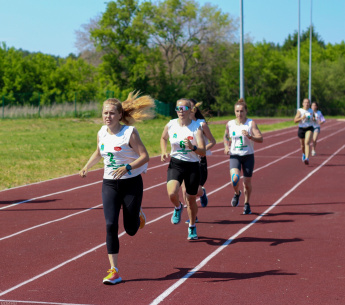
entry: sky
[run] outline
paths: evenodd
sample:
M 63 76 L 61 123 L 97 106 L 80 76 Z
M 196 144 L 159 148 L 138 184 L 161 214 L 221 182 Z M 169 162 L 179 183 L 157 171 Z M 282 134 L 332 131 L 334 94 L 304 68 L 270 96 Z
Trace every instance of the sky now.
M 76 40 L 76 30 L 82 30 L 82 24 L 88 24 L 90 20 L 100 15 L 105 11 L 108 0 L 0 0 L 0 43 L 5 42 L 6 46 L 33 52 L 41 52 L 47 54 L 64 57 L 71 53 L 78 54 L 78 50 L 75 46 Z M 289 34 L 293 34 L 298 28 L 298 0 L 243 0 L 243 24 L 245 36 L 249 36 L 253 42 L 271 42 L 282 45 Z M 300 32 L 304 31 L 310 26 L 310 7 L 312 1 L 312 21 L 316 31 L 324 42 L 334 44 L 345 41 L 345 0 L 300 0 Z M 233 19 L 238 19 L 240 15 L 240 0 L 196 0 L 202 5 L 208 2 L 219 7 L 224 13 L 228 13 Z

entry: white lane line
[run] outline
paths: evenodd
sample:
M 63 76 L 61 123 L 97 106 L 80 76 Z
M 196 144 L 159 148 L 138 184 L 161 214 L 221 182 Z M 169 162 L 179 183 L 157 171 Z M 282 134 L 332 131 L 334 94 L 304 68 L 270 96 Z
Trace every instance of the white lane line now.
M 0 238 L 0 241 L 23 233 L 31 230 L 37 228 L 56 222 L 61 221 L 66 219 L 94 209 L 99 207 L 103 205 L 101 204 L 91 208 L 75 213 L 66 216 L 61 218 L 57 219 L 38 225 L 31 227 L 4 237 Z M 273 164 L 285 158 L 290 155 L 295 153 L 299 151 L 301 149 L 295 149 L 297 150 L 293 151 L 286 155 L 282 157 L 278 158 L 274 161 L 265 165 L 258 169 L 254 170 L 254 172 L 256 172 Z M 146 191 L 166 184 L 165 180 L 164 182 L 154 185 L 143 190 Z M 344 130 L 345 130 L 345 128 L 339 130 L 330 136 L 327 136 L 322 138 L 317 141 L 320 142 L 331 137 L 332 136 Z M 224 163 L 229 162 L 228 158 L 227 160 L 219 162 L 207 168 L 211 168 L 220 165 Z M 216 190 L 208 193 L 208 195 L 210 195 L 215 192 L 231 184 L 231 182 L 229 182 Z M 259 151 L 264 150 L 273 146 L 277 145 L 279 144 L 273 144 L 265 148 L 263 148 L 256 150 Z M 160 218 L 158 219 L 160 219 L 171 213 L 169 213 L 164 216 Z M 285 142 L 283 141 L 278 143 L 281 144 Z M 285 141 L 289 141 L 291 139 L 289 139 Z M 198 197 L 197 202 L 199 199 Z
M 87 251 L 82 253 L 77 256 L 58 265 L 34 277 L 15 286 L 7 290 L 0 293 L 0 296 L 4 295 L 33 281 L 58 269 L 63 266 L 80 258 L 87 254 L 92 252 L 105 245 L 107 243 L 103 243 Z M 296 152 L 297 151 L 293 151 L 280 158 L 275 160 L 270 163 L 267 164 L 260 168 L 255 170 L 255 172 L 260 170 L 283 159 Z M 147 222 L 147 225 L 156 222 L 161 219 L 170 215 L 174 212 L 172 211 L 160 216 L 153 220 L 149 222 Z M 208 197 L 209 196 L 231 184 L 231 182 L 228 182 L 222 186 L 208 193 Z M 119 234 L 119 238 L 120 237 L 126 234 L 124 230 L 123 232 Z
M 0 299 L 0 304 L 3 305 L 16 305 L 17 303 L 34 304 L 40 304 L 57 305 L 91 305 L 91 304 L 67 303 L 48 302 L 35 301 L 31 301 L 15 300 L 8 300 Z
M 267 210 L 260 215 L 250 223 L 241 229 L 227 240 L 223 245 L 219 246 L 217 250 L 216 250 L 207 257 L 198 265 L 190 271 L 184 276 L 179 280 L 171 286 L 155 299 L 149 305 L 156 305 L 160 303 L 175 290 L 185 282 L 189 278 L 193 275 L 203 267 L 213 258 L 217 255 L 229 245 L 231 244 L 231 242 L 261 219 L 264 216 L 281 202 L 285 198 L 304 182 L 308 179 L 343 149 L 344 149 L 345 145 L 344 145 L 334 153 L 320 165 L 306 176 L 268 208 Z
M 64 266 L 69 263 L 74 261 L 106 245 L 106 242 L 99 245 L 76 256 L 38 275 L 30 279 L 8 289 L 0 293 L 0 296 L 4 295 L 25 285 L 56 270 Z M 197 271 L 204 265 L 200 264 L 196 267 L 174 285 L 172 287 L 178 284 L 174 289 L 170 291 L 169 289 L 160 296 L 158 298 L 160 297 L 169 290 L 170 292 L 166 295 L 168 295 L 180 285 L 189 277 Z M 256 170 L 257 171 L 262 169 L 283 159 L 299 150 L 298 149 L 286 155 L 271 162 Z M 155 222 L 173 213 L 169 212 L 147 223 L 148 224 Z M 229 182 L 224 185 L 216 190 L 209 192 L 209 196 L 210 195 L 232 183 Z M 237 234 L 233 235 L 236 237 L 244 231 L 247 227 L 251 226 L 251 223 L 238 232 Z M 318 169 L 330 159 L 334 156 L 332 155 L 317 168 Z M 215 251 L 218 253 L 226 246 L 226 243 L 222 247 Z M 234 237 L 232 237 L 228 240 L 228 244 L 230 244 Z M 123 232 L 119 234 L 119 238 L 125 234 L 124 230 Z M 345 129 L 344 127 L 343 129 L 338 131 L 339 132 Z M 210 258 L 205 260 L 210 260 L 213 256 Z M 312 173 L 313 173 L 317 170 L 315 169 Z M 309 174 L 307 177 L 311 176 Z M 268 212 L 270 209 L 267 209 Z

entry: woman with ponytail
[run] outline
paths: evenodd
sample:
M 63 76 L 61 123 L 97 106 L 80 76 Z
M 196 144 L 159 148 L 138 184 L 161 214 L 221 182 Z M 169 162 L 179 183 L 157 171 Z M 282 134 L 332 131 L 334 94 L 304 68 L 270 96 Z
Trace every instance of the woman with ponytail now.
M 103 280 L 103 284 L 115 284 L 121 282 L 117 266 L 119 249 L 118 226 L 118 222 L 121 206 L 123 210 L 123 221 L 125 230 L 128 235 L 133 236 L 137 233 L 138 229 L 144 227 L 146 219 L 141 207 L 143 192 L 143 183 L 141 174 L 146 172 L 149 156 L 136 128 L 132 126 L 135 122 L 152 118 L 154 114 L 153 110 L 154 104 L 154 100 L 149 96 L 143 96 L 139 97 L 139 92 L 135 93 L 133 92 L 128 95 L 127 101 L 121 102 L 114 98 L 107 99 L 103 104 L 102 115 L 104 125 L 102 126 L 97 135 L 97 147 L 84 167 L 79 173 L 81 177 L 86 177 L 88 170 L 104 158 L 104 170 L 102 190 L 102 197 L 105 220 L 106 220 L 106 242 L 110 267 L 108 274 Z

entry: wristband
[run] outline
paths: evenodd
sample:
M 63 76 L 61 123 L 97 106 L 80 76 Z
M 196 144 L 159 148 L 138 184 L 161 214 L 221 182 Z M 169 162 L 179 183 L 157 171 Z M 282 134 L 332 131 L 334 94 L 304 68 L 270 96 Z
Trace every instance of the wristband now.
M 128 171 L 128 174 L 131 175 L 132 166 L 130 164 L 126 164 L 125 166 L 127 171 Z
M 197 146 L 194 145 L 192 151 L 196 151 L 197 150 Z

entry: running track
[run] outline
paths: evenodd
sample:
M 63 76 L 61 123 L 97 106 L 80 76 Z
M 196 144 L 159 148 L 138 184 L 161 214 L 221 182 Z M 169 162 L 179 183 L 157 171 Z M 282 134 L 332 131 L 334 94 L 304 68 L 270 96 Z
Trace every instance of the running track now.
M 133 238 L 123 233 L 122 221 L 119 228 L 120 238 L 119 271 L 124 282 L 114 286 L 107 286 L 102 284 L 108 265 L 105 243 L 105 229 L 101 199 L 102 170 L 91 171 L 85 180 L 75 175 L 7 190 L 0 192 L 0 267 L 0 304 L 137 304 L 345 304 L 345 232 L 344 228 L 345 206 L 344 176 L 345 166 L 345 122 L 328 120 L 322 129 L 317 148 L 317 156 L 311 158 L 309 167 L 302 163 L 296 127 L 264 134 L 264 144 L 256 144 L 256 160 L 251 204 L 253 215 L 242 215 L 243 195 L 238 208 L 229 207 L 233 191 L 229 182 L 228 157 L 223 154 L 222 144 L 218 143 L 213 150 L 213 155 L 208 157 L 209 169 L 209 178 L 205 186 L 209 197 L 208 208 L 199 208 L 198 241 L 187 241 L 186 209 L 182 216 L 184 222 L 176 226 L 170 223 L 172 208 L 166 194 L 166 164 L 162 165 L 158 157 L 151 158 L 148 172 L 144 176 L 144 192 L 143 209 L 147 218 L 147 225 Z

